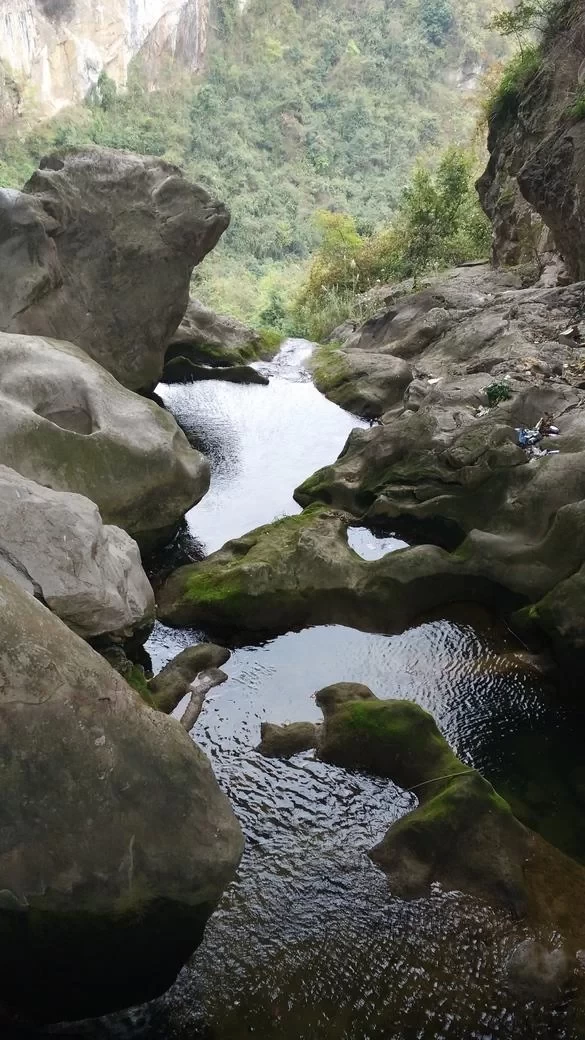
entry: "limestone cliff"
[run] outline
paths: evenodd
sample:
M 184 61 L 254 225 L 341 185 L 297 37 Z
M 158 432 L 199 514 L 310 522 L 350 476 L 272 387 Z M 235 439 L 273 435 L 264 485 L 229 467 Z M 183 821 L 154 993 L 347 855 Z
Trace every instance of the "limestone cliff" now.
M 152 83 L 156 83 L 167 56 L 178 59 L 191 70 L 201 67 L 206 48 L 210 0 L 102 0 L 98 3 L 93 0 L 0 0 L 0 64 L 5 67 L 0 82 L 7 74 L 10 81 L 25 83 L 34 90 L 42 111 L 50 115 L 72 102 L 82 100 L 104 70 L 120 86 L 126 82 L 130 61 L 138 55 L 144 58 L 145 70 Z

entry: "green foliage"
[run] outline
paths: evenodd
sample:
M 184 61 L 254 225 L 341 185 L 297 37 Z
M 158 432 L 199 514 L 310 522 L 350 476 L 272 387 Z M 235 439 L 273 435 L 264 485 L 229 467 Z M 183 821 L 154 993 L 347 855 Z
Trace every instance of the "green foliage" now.
M 585 89 L 581 88 L 577 94 L 574 101 L 567 109 L 567 115 L 571 118 L 578 120 L 585 119 Z
M 513 9 L 500 12 L 493 17 L 490 24 L 492 28 L 503 36 L 515 36 L 520 40 L 530 34 L 545 30 L 557 6 L 557 0 L 520 0 Z
M 512 397 L 512 392 L 507 382 L 503 381 L 491 383 L 485 390 L 488 401 L 489 407 L 494 407 Z
M 541 48 L 533 45 L 524 48 L 510 59 L 504 70 L 501 80 L 485 102 L 485 112 L 490 122 L 504 123 L 515 118 L 517 114 L 521 100 L 523 91 L 540 68 L 541 60 Z
M 88 96 L 88 103 L 107 111 L 113 108 L 117 97 L 117 87 L 115 81 L 109 76 L 105 70 L 102 70 L 99 75 L 96 86 L 90 92 Z
M 22 134 L 0 144 L 0 176 L 4 184 L 22 185 L 43 153 L 55 145 L 102 145 L 158 155 L 183 166 L 188 175 L 229 203 L 233 221 L 219 248 L 198 272 L 196 292 L 206 303 L 253 323 L 293 332 L 286 302 L 295 293 L 302 265 L 318 245 L 324 230 L 315 223 L 314 210 L 349 213 L 366 250 L 373 231 L 388 221 L 398 206 L 417 154 L 433 157 L 451 140 L 464 138 L 472 129 L 476 113 L 473 99 L 466 101 L 450 72 L 501 54 L 505 45 L 485 30 L 493 0 L 315 0 L 249 0 L 242 15 L 238 0 L 216 0 L 206 75 L 194 79 L 169 68 L 165 89 L 152 91 L 136 65 L 126 91 L 116 91 L 109 77 L 102 75 L 87 104 L 44 124 L 40 134 Z M 329 306 L 339 314 L 350 302 L 334 293 Z
M 420 17 L 426 35 L 430 42 L 438 46 L 443 46 L 455 22 L 455 16 L 451 0 L 421 0 L 420 7 Z
M 444 153 L 434 174 L 422 165 L 416 168 L 409 186 L 404 190 L 394 223 L 371 236 L 361 237 L 357 232 L 354 221 L 347 214 L 331 213 L 318 217 L 323 236 L 321 245 L 314 257 L 306 280 L 297 298 L 294 313 L 298 325 L 319 342 L 346 319 L 363 321 L 380 306 L 376 296 L 367 294 L 377 283 L 413 278 L 415 287 L 419 276 L 426 271 L 483 257 L 489 253 L 491 228 L 480 208 L 474 188 L 473 162 L 471 156 L 459 149 L 451 148 Z

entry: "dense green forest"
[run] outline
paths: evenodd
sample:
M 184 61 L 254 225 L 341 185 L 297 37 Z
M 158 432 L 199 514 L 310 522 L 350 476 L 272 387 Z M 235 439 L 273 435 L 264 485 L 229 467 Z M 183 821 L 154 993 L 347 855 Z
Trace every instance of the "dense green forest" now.
M 485 69 L 504 54 L 504 41 L 487 27 L 493 11 L 492 0 L 250 0 L 242 14 L 238 0 L 216 0 L 206 74 L 194 81 L 169 68 L 166 88 L 153 93 L 144 87 L 139 64 L 134 70 L 127 91 L 120 93 L 106 76 L 84 106 L 26 133 L 5 132 L 0 154 L 0 183 L 21 186 L 42 152 L 52 145 L 94 143 L 169 157 L 230 205 L 233 222 L 218 250 L 205 262 L 198 275 L 198 293 L 211 304 L 256 322 L 282 318 L 281 302 L 305 277 L 307 259 L 322 241 L 323 212 L 346 213 L 360 242 L 387 226 L 404 203 L 403 193 L 416 160 L 434 166 L 447 144 L 469 142 L 477 116 L 476 82 Z

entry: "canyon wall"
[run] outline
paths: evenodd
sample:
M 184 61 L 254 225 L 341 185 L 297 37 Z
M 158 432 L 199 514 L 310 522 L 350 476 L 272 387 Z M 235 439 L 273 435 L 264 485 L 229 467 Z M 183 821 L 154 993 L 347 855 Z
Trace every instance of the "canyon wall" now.
M 31 95 L 43 114 L 52 115 L 68 104 L 82 100 L 97 80 L 103 69 L 120 87 L 125 84 L 131 60 L 139 55 L 143 58 L 146 74 L 155 86 L 169 57 L 177 59 L 192 71 L 201 67 L 206 50 L 210 0 L 64 0 L 0 0 L 0 62 L 3 67 L 0 85 L 1 94 L 3 79 Z

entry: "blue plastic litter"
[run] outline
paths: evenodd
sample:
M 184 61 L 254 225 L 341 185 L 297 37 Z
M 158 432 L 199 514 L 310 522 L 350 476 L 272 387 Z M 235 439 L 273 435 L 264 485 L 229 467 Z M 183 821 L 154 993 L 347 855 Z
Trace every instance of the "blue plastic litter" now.
M 519 447 L 527 448 L 538 444 L 544 437 L 538 429 L 517 428 L 516 430 Z

